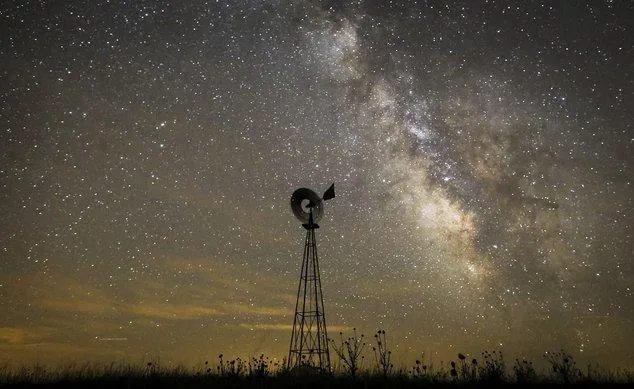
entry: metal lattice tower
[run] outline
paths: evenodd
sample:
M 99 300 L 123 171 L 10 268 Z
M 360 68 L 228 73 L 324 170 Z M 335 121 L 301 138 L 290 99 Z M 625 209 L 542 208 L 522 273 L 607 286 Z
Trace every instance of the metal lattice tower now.
M 298 219 L 308 222 L 302 224 L 306 231 L 301 270 L 296 303 L 295 312 L 287 365 L 289 369 L 301 366 L 309 366 L 318 368 L 323 371 L 330 371 L 330 359 L 322 290 L 315 231 L 319 226 L 316 222 L 323 215 L 322 202 L 334 197 L 334 184 L 324 195 L 321 199 L 312 191 L 304 188 L 297 190 L 291 199 L 291 205 Z

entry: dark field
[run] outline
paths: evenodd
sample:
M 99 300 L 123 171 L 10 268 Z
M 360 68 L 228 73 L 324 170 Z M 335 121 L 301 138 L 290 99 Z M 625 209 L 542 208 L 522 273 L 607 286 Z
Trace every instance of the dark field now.
M 630 370 L 611 371 L 588 367 L 583 369 L 577 368 L 572 357 L 562 352 L 547 358 L 548 368 L 541 372 L 536 371 L 528 361 L 515 360 L 509 369 L 498 353 L 483 353 L 483 361 L 470 360 L 460 353 L 456 360 L 437 368 L 426 366 L 423 361 L 415 361 L 411 367 L 397 370 L 390 363 L 384 370 L 379 359 L 372 368 L 365 369 L 361 368 L 353 373 L 342 359 L 336 362 L 333 374 L 322 374 L 314 368 L 288 370 L 263 356 L 249 360 L 224 360 L 220 357 L 214 365 L 207 363 L 195 369 L 182 366 L 166 368 L 150 361 L 144 367 L 120 364 L 100 365 L 85 364 L 50 370 L 43 366 L 37 365 L 11 370 L 7 367 L 0 367 L 0 387 L 5 388 L 206 388 L 415 388 L 465 387 L 469 388 L 546 387 L 631 387 L 634 382 L 634 378 Z

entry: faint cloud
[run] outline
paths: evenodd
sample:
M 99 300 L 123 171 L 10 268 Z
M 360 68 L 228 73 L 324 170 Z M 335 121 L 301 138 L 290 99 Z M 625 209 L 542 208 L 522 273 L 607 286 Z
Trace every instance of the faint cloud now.
M 292 314 L 292 310 L 288 308 L 284 308 L 269 306 L 245 305 L 238 305 L 234 307 L 234 311 L 240 313 L 245 313 L 258 315 L 279 316 L 283 316 Z
M 206 307 L 191 305 L 159 304 L 139 304 L 130 307 L 130 311 L 135 314 L 148 317 L 178 320 L 184 320 L 195 319 L 203 317 L 216 316 L 221 314 L 218 310 Z
M 90 299 L 86 298 L 80 299 L 76 298 L 66 300 L 57 298 L 57 299 L 52 298 L 50 299 L 44 299 L 40 300 L 39 305 L 44 308 L 50 308 L 59 311 L 68 311 L 85 313 L 90 314 L 101 314 L 112 308 L 109 301 L 99 300 L 96 298 Z
M 4 343 L 13 344 L 21 344 L 25 343 L 25 341 L 29 336 L 26 330 L 21 328 L 9 327 L 0 327 L 0 342 Z
M 251 330 L 259 330 L 288 331 L 292 331 L 292 324 L 284 323 L 272 323 L 268 324 L 258 323 L 240 323 L 238 327 L 245 328 Z M 328 325 L 327 330 L 332 333 L 336 333 L 340 332 L 351 331 L 352 327 L 344 325 Z
M 293 328 L 291 324 L 257 324 L 241 323 L 240 322 L 239 327 L 245 328 L 253 330 L 276 330 L 289 331 Z

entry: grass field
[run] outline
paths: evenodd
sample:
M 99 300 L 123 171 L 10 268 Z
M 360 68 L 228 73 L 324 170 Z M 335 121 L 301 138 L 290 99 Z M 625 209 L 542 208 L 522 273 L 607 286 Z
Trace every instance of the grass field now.
M 99 365 L 88 364 L 71 366 L 50 370 L 40 364 L 11 370 L 6 366 L 0 368 L 0 387 L 23 388 L 249 388 L 397 388 L 471 387 L 476 388 L 501 387 L 555 387 L 559 386 L 576 387 L 631 387 L 634 383 L 633 373 L 627 370 L 611 371 L 588 367 L 581 369 L 576 366 L 573 357 L 563 351 L 545 355 L 548 369 L 539 373 L 529 361 L 515 359 L 510 369 L 500 352 L 483 352 L 480 361 L 458 354 L 456 360 L 440 367 L 426 366 L 423 360 L 416 360 L 410 367 L 397 369 L 386 359 L 381 358 L 380 349 L 372 348 L 375 354 L 374 365 L 367 369 L 350 370 L 351 364 L 346 362 L 345 354 L 334 353 L 334 371 L 328 374 L 309 368 L 288 370 L 263 355 L 257 358 L 225 360 L 221 354 L 218 360 L 193 369 L 182 366 L 164 367 L 157 363 L 149 362 L 143 366 L 119 364 Z

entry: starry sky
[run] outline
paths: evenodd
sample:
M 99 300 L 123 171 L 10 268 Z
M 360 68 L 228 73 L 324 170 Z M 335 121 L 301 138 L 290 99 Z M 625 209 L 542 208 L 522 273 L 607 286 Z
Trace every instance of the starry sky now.
M 422 352 L 436 364 L 461 352 L 477 355 L 486 348 L 539 360 L 545 351 L 569 350 L 576 358 L 611 366 L 632 367 L 634 344 L 632 165 L 633 161 L 634 6 L 628 1 L 550 2 L 546 1 L 191 1 L 22 1 L 6 1 L 0 10 L 0 362 L 146 361 L 151 359 L 193 365 L 218 356 L 287 355 L 305 231 L 291 213 L 289 199 L 295 189 L 306 186 L 320 193 L 336 182 L 337 197 L 327 203 L 317 234 L 326 317 L 331 334 L 356 328 L 370 337 L 378 329 L 385 329 L 397 364 L 408 366 Z

